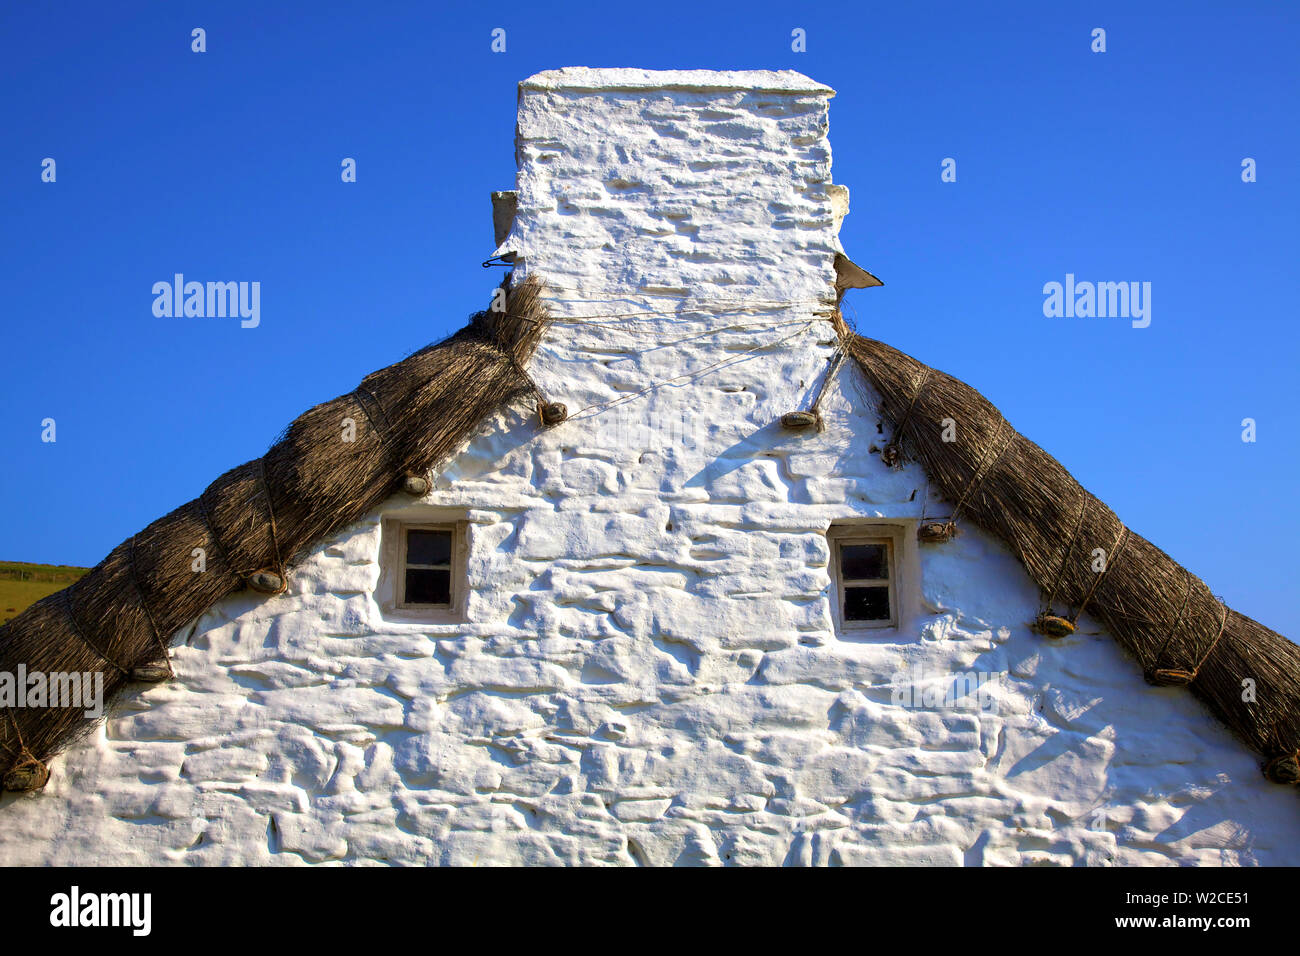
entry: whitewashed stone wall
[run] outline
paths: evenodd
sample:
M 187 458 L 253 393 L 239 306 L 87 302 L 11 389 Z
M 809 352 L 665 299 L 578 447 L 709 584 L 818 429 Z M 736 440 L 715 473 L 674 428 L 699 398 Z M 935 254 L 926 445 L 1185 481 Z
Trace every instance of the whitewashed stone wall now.
M 871 387 L 847 364 L 827 394 L 822 434 L 787 433 L 776 419 L 807 402 L 824 375 L 834 338 L 822 312 L 832 300 L 837 233 L 828 193 L 827 90 L 795 74 L 648 74 L 637 71 L 561 71 L 532 78 L 520 88 L 518 218 L 502 249 L 551 282 L 556 323 L 534 361 L 534 376 L 575 418 L 544 433 L 526 406 L 500 413 L 442 470 L 424 502 L 396 501 L 316 550 L 294 573 L 286 596 L 228 599 L 177 639 L 174 682 L 138 692 L 92 739 L 56 761 L 45 792 L 0 800 L 0 863 L 1167 864 L 1298 863 L 1295 791 L 1264 782 L 1256 759 L 1179 688 L 1151 689 L 1114 643 L 1085 618 L 1076 637 L 1051 643 L 1029 632 L 1038 593 L 1007 549 L 973 528 L 943 546 L 917 546 L 907 526 L 903 625 L 852 640 L 836 635 L 829 602 L 827 526 L 846 519 L 916 521 L 926 506 L 926 478 L 915 466 L 890 471 L 874 452 L 882 432 Z M 437 626 L 386 619 L 376 600 L 382 516 L 468 518 L 468 624 Z M 946 707 L 919 691 L 950 686 L 980 674 L 984 690 Z

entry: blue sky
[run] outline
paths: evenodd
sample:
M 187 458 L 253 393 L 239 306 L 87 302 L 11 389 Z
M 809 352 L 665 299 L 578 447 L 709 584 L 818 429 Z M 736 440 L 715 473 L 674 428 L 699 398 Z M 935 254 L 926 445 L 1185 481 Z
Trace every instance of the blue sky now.
M 535 72 L 564 65 L 797 69 L 838 90 L 830 111 L 836 180 L 851 187 L 854 207 L 841 232 L 847 251 L 887 285 L 850 294 L 859 329 L 973 384 L 1133 527 L 1204 578 L 1235 607 L 1286 633 L 1294 630 L 1297 511 L 1290 499 L 1300 474 L 1300 338 L 1296 330 L 1300 7 L 1292 4 L 801 4 L 508 5 L 51 2 L 0 7 L 0 289 L 6 308 L 0 428 L 1 559 L 93 565 L 121 540 L 195 494 L 225 469 L 259 455 L 295 415 L 455 328 L 484 303 L 498 274 L 478 266 L 493 248 L 488 192 L 513 186 L 516 82 Z M 261 324 L 154 317 L 151 286 L 174 275 L 261 281 Z M 1042 286 L 1069 273 L 1081 280 L 1151 282 L 1151 327 L 1135 330 L 1125 318 L 1045 318 Z M 340 182 L 341 158 L 357 159 L 358 182 Z M 190 52 L 192 28 L 206 29 L 207 53 Z M 1257 160 L 1258 182 L 1241 182 L 1242 158 Z M 940 161 L 957 160 L 957 182 L 940 182 Z M 506 29 L 506 53 L 490 52 L 492 28 Z M 57 420 L 57 443 L 39 440 L 45 417 Z M 43 158 L 56 159 L 57 182 L 40 182 Z M 807 30 L 807 53 L 791 51 L 793 28 Z M 1090 51 L 1093 28 L 1106 29 L 1106 53 Z M 1258 441 L 1240 440 L 1245 417 L 1257 420 Z

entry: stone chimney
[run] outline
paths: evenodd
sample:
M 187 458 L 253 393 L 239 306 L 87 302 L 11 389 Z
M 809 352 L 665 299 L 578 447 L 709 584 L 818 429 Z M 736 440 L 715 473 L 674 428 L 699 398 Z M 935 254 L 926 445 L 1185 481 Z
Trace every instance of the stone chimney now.
M 706 377 L 674 401 L 659 393 L 638 399 L 639 428 L 673 428 L 649 444 L 694 445 L 701 431 L 686 419 L 696 413 L 725 414 L 711 399 L 719 388 L 747 392 L 742 409 L 727 409 L 725 422 L 751 432 L 799 406 L 824 369 L 834 340 L 829 317 L 844 287 L 879 283 L 844 257 L 837 232 L 848 207 L 848 190 L 832 183 L 827 110 L 834 91 L 794 71 L 662 71 L 575 68 L 542 72 L 520 82 L 516 153 L 519 170 L 516 190 L 492 195 L 498 254 L 513 259 L 516 279 L 537 272 L 550 286 L 549 308 L 559 321 L 534 360 L 534 373 L 552 399 L 567 404 L 571 413 L 613 401 L 651 385 L 682 377 L 756 349 L 748 361 Z
M 662 71 L 568 68 L 534 75 L 520 83 L 516 149 L 519 174 L 513 226 L 496 252 L 513 253 L 524 272 L 534 271 L 586 293 L 665 296 L 686 304 L 723 295 L 761 301 L 834 301 L 838 225 L 847 209 L 847 190 L 833 185 L 827 132 L 830 89 L 792 71 Z

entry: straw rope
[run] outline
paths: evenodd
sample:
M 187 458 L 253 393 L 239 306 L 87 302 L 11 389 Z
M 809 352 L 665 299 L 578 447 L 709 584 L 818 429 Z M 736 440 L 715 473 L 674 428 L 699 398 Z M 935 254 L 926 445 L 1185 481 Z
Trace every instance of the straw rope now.
M 1079 514 L 1068 542 L 1067 547 L 1050 589 L 1047 593 L 1043 606 L 1043 611 L 1050 611 L 1055 593 L 1067 566 L 1080 530 L 1082 526 L 1087 504 L 1087 498 L 1082 498 L 1080 505 Z
M 131 579 L 139 599 L 139 604 L 145 615 L 155 639 L 162 653 L 163 659 L 167 661 L 169 672 L 172 672 L 169 650 L 151 612 L 143 589 L 139 580 L 135 559 L 136 535 L 132 535 L 130 541 L 128 563 Z
M 275 513 L 269 485 L 267 481 L 265 466 L 265 458 L 260 458 L 258 462 L 258 472 L 268 512 L 268 527 L 272 549 L 275 560 L 275 569 L 280 578 L 281 584 L 278 591 L 282 592 L 287 589 L 287 581 L 277 539 Z
M 1076 624 L 1079 616 L 1086 608 L 1092 597 L 1123 552 L 1124 546 L 1127 542 L 1129 531 L 1128 526 L 1123 526 L 1110 553 L 1106 557 L 1102 571 L 1096 573 L 1094 581 L 1070 620 L 1072 624 Z
M 68 589 L 57 592 L 60 596 L 60 605 L 76 636 L 96 654 L 124 676 L 129 674 L 128 670 L 120 665 L 104 651 L 90 641 L 85 635 L 77 621 L 71 607 L 68 595 Z

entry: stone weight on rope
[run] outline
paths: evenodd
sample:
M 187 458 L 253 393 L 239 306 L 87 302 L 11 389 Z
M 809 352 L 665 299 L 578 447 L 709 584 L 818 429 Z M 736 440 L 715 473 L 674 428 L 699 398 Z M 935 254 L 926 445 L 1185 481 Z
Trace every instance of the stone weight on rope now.
M 287 585 L 283 577 L 275 571 L 263 570 L 253 573 L 248 579 L 248 586 L 253 590 L 270 595 L 278 594 L 284 591 Z
M 417 497 L 422 497 L 428 493 L 430 486 L 428 479 L 420 476 L 407 475 L 402 479 L 402 490 L 408 494 Z
M 1183 669 L 1171 668 L 1157 668 L 1143 675 L 1148 683 L 1157 686 L 1181 686 L 1189 684 L 1197 677 L 1194 672 Z
M 12 767 L 5 775 L 3 779 L 3 788 L 8 791 L 19 792 L 31 792 L 43 788 L 49 780 L 49 770 L 44 764 L 34 758 L 30 758 Z
M 952 522 L 927 521 L 922 523 L 918 526 L 917 535 L 918 541 L 930 543 L 946 542 L 956 535 L 956 525 Z
M 1297 758 L 1297 754 L 1288 754 L 1273 758 L 1266 765 L 1264 769 L 1265 776 L 1272 782 L 1284 784 L 1295 784 L 1300 782 L 1300 762 Z
M 538 405 L 538 411 L 540 420 L 544 427 L 552 427 L 561 423 L 567 419 L 567 406 L 562 403 L 554 402 L 548 402 Z
M 783 427 L 794 430 L 800 430 L 820 427 L 820 417 L 815 411 L 792 411 L 783 415 L 780 420 Z
M 1075 625 L 1067 619 L 1054 615 L 1044 613 L 1039 615 L 1034 624 L 1033 629 L 1049 637 L 1056 638 L 1062 638 L 1075 633 Z
M 172 672 L 168 662 L 156 662 L 133 667 L 130 672 L 130 679 L 135 682 L 152 683 L 159 683 L 170 679 Z

